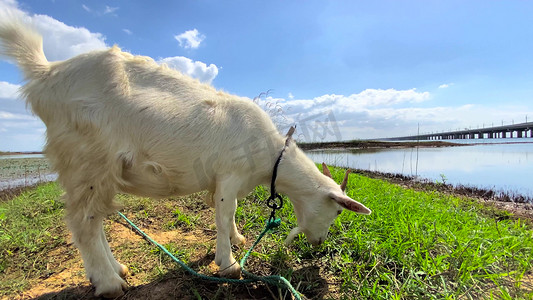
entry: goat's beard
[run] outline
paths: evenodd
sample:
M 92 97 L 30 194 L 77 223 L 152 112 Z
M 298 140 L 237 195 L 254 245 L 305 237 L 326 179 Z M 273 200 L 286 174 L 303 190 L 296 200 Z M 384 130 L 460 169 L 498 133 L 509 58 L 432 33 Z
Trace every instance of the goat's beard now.
M 294 240 L 296 236 L 302 232 L 300 228 L 298 227 L 294 227 L 290 232 L 284 242 L 285 245 L 288 246 Z

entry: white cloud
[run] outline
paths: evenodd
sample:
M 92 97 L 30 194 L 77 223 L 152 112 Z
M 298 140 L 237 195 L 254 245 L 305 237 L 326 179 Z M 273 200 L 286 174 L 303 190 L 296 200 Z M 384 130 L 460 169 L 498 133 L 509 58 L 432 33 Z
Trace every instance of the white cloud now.
M 0 99 L 13 99 L 18 97 L 18 90 L 20 87 L 20 85 L 12 84 L 8 82 L 2 81 L 0 81 Z
M 93 33 L 82 27 L 75 27 L 69 26 L 47 15 L 31 15 L 17 8 L 16 2 L 10 1 L 0 0 L 0 18 L 16 16 L 31 24 L 39 32 L 43 35 L 43 46 L 47 59 L 51 61 L 64 60 L 88 51 L 107 48 L 105 41 L 105 37 L 99 33 Z
M 18 98 L 18 93 L 9 97 L 0 97 L 0 142 L 0 150 L 9 151 L 19 151 L 40 150 L 44 142 L 44 136 L 45 126 L 41 120 L 26 109 L 25 102 Z M 0 88 L 6 86 L 10 89 L 17 86 L 4 82 L 0 82 Z M 5 93 L 9 95 L 13 91 Z M 32 136 L 31 140 L 26 138 Z
M 20 99 L 20 95 L 18 91 L 21 86 L 4 81 L 0 81 L 0 150 L 9 151 L 19 151 L 40 150 L 44 142 L 44 134 L 45 126 L 41 120 L 26 109 L 25 102 Z
M 198 61 L 194 61 L 188 58 L 181 56 L 177 56 L 175 57 L 169 57 L 159 60 L 158 63 L 163 63 L 167 65 L 171 68 L 175 69 L 194 78 L 196 78 L 203 82 L 211 83 L 214 78 L 218 75 L 218 67 L 211 63 L 208 67 L 205 63 Z
M 305 111 L 311 114 L 322 110 L 326 107 L 347 112 L 359 112 L 367 108 L 383 106 L 392 106 L 402 104 L 409 104 L 418 103 L 426 101 L 430 98 L 429 92 L 419 92 L 415 89 L 403 90 L 386 89 L 388 90 L 376 89 L 367 89 L 357 94 L 353 94 L 348 96 L 332 94 L 328 94 L 310 99 L 306 99 L 292 100 L 288 101 L 284 99 L 278 99 L 281 106 L 290 106 L 295 113 L 300 113 Z
M 448 83 L 450 84 L 441 84 L 438 88 L 440 89 L 444 89 L 449 87 L 453 85 L 453 83 Z
M 422 102 L 428 100 L 430 96 L 429 92 L 417 92 L 415 88 L 408 90 L 399 90 L 389 89 L 385 90 L 377 89 L 367 89 L 362 92 L 358 94 L 354 94 L 349 97 L 357 105 L 365 106 L 365 107 L 382 105 L 389 106 L 398 104 L 403 103 L 417 103 Z
M 296 100 L 268 97 L 256 100 L 257 104 L 267 111 L 278 127 L 284 131 L 288 126 L 296 124 L 298 139 L 305 141 L 321 141 L 365 139 L 411 135 L 417 133 L 419 123 L 421 132 L 432 132 L 477 126 L 489 126 L 490 122 L 503 118 L 507 121 L 523 119 L 523 115 L 528 114 L 527 108 L 507 107 L 488 107 L 470 104 L 457 106 L 431 106 L 431 94 L 413 89 L 405 90 L 380 90 L 368 89 L 358 93 L 347 96 L 343 95 L 331 94 L 324 95 L 310 99 L 300 99 Z M 427 102 L 421 107 L 421 102 Z M 518 116 L 517 111 L 521 112 Z
M 14 84 L 8 82 L 0 81 L 0 111 L 6 113 L 10 113 L 16 115 L 31 115 L 26 108 L 24 101 L 21 101 L 19 91 L 20 85 Z M 4 114 L 3 117 L 7 119 L 7 115 Z
M 84 4 L 82 4 L 82 8 L 86 11 L 93 14 L 97 16 L 109 15 L 114 16 L 118 16 L 114 13 L 120 8 L 118 7 L 111 7 L 107 5 L 105 5 L 104 9 L 101 11 L 95 10 Z
M 129 35 L 132 35 L 133 34 L 131 30 L 127 29 L 122 29 L 122 31 Z
M 0 120 L 30 120 L 34 119 L 32 116 L 24 114 L 14 114 L 9 112 L 1 111 L 0 112 Z
M 99 33 L 93 33 L 85 28 L 81 27 L 80 28 L 69 26 L 53 18 L 46 15 L 35 15 L 30 17 L 35 27 L 43 36 L 43 47 L 47 58 L 52 61 L 59 60 L 64 60 L 83 53 L 93 50 L 103 49 L 107 48 L 105 41 L 105 37 Z
M 111 7 L 106 5 L 103 14 L 112 14 L 120 8 L 118 7 Z
M 0 0 L 0 8 L 3 9 L 17 9 L 18 5 L 16 1 L 17 0 Z
M 288 98 L 292 100 L 293 98 L 294 100 L 294 95 L 290 92 L 289 91 Z
M 0 0 L 0 18 L 16 16 L 33 25 L 43 36 L 44 50 L 47 57 L 50 61 L 67 59 L 74 56 L 91 50 L 107 48 L 104 36 L 98 33 L 93 33 L 85 28 L 78 28 L 67 25 L 46 15 L 31 15 L 19 9 L 15 0 Z M 20 100 L 18 92 L 19 85 L 0 81 L 0 142 L 0 150 L 18 151 L 31 150 L 39 150 L 45 142 L 43 134 L 45 127 L 43 123 L 26 109 L 24 101 Z M 91 8 L 81 6 L 86 10 Z
M 174 37 L 179 43 L 180 46 L 186 49 L 190 48 L 195 49 L 199 47 L 201 42 L 205 39 L 205 36 L 199 33 L 197 29 L 192 29 L 194 30 L 189 30 L 185 32 L 175 36 Z

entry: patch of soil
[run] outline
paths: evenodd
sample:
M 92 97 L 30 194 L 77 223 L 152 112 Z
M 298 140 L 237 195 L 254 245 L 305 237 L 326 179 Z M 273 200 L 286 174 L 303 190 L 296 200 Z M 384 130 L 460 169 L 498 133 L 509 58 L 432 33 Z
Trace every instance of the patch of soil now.
M 104 223 L 110 246 L 116 258 L 129 267 L 131 274 L 126 278 L 130 287 L 120 299 L 197 299 L 201 297 L 205 299 L 268 299 L 279 298 L 280 291 L 276 288 L 262 283 L 246 284 L 221 284 L 199 279 L 187 273 L 165 255 L 135 232 L 121 218 L 112 217 Z M 86 278 L 79 252 L 71 243 L 66 243 L 46 254 L 44 259 L 51 261 L 47 267 L 50 271 L 46 277 L 31 279 L 29 288 L 17 294 L 0 298 L 5 299 L 73 299 L 92 300 L 101 298 L 94 297 L 94 289 Z M 183 259 L 181 251 L 185 250 L 185 260 L 190 267 L 205 275 L 217 276 L 218 268 L 214 263 L 214 258 L 216 239 L 216 231 L 198 226 L 191 229 L 174 228 L 164 229 L 172 210 L 167 209 L 151 222 L 141 225 L 135 211 L 124 214 L 137 223 L 145 233 L 162 245 L 173 243 L 167 249 Z M 324 294 L 330 289 L 340 288 L 338 285 L 329 286 L 320 276 L 320 269 L 318 268 L 310 275 L 309 282 L 301 282 L 302 286 L 313 283 L 313 288 L 308 289 L 310 296 Z M 251 258 L 246 268 L 257 275 L 271 275 L 275 268 L 262 260 Z M 201 219 L 212 220 L 212 209 L 195 209 Z M 291 266 L 296 274 L 309 272 L 310 265 L 297 267 Z M 180 207 L 181 211 L 189 210 L 190 202 Z M 250 247 L 253 241 L 248 240 L 244 248 Z M 65 232 L 65 240 L 70 241 L 70 236 Z M 291 299 L 288 292 L 285 299 Z
M 12 187 L 5 189 L 0 190 L 0 202 L 3 201 L 7 201 L 18 196 L 24 192 L 31 188 L 35 188 L 37 186 L 43 183 L 27 186 Z

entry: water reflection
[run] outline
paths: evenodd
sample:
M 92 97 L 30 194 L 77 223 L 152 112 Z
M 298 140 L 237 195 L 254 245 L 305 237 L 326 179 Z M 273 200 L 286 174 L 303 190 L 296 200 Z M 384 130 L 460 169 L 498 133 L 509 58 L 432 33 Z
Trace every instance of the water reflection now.
M 57 180 L 57 175 L 52 174 L 48 160 L 41 154 L 18 154 L 16 155 L 0 155 L 0 191 L 7 189 L 33 185 L 39 183 Z
M 30 176 L 26 178 L 18 178 L 6 180 L 0 180 L 0 191 L 13 188 L 30 186 L 41 183 L 54 181 L 58 178 L 57 174 L 44 174 L 39 176 Z
M 519 144 L 502 144 L 474 145 L 458 147 L 434 148 L 420 148 L 365 150 L 367 149 L 308 151 L 308 155 L 316 162 L 325 162 L 330 164 L 360 169 L 417 176 L 435 181 L 479 187 L 520 193 L 526 195 L 533 195 L 533 143 L 521 143 Z

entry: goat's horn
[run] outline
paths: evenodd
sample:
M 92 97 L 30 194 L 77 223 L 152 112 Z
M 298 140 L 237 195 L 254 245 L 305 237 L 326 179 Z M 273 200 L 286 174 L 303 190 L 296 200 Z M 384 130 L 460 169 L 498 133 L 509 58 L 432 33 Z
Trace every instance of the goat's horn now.
M 328 177 L 331 178 L 332 178 L 332 176 L 326 164 L 323 161 L 322 166 L 323 174 Z
M 344 192 L 346 188 L 349 174 L 351 173 L 351 170 L 349 169 L 348 168 L 345 174 L 345 176 L 343 180 L 343 181 L 340 186 L 342 191 Z
M 295 126 L 291 126 L 286 136 L 289 138 L 292 137 L 293 133 L 294 133 L 296 128 Z
M 291 126 L 286 136 L 287 138 L 285 142 L 285 146 L 288 146 L 289 143 L 292 138 L 292 136 L 294 133 L 296 128 L 294 127 L 296 126 Z

